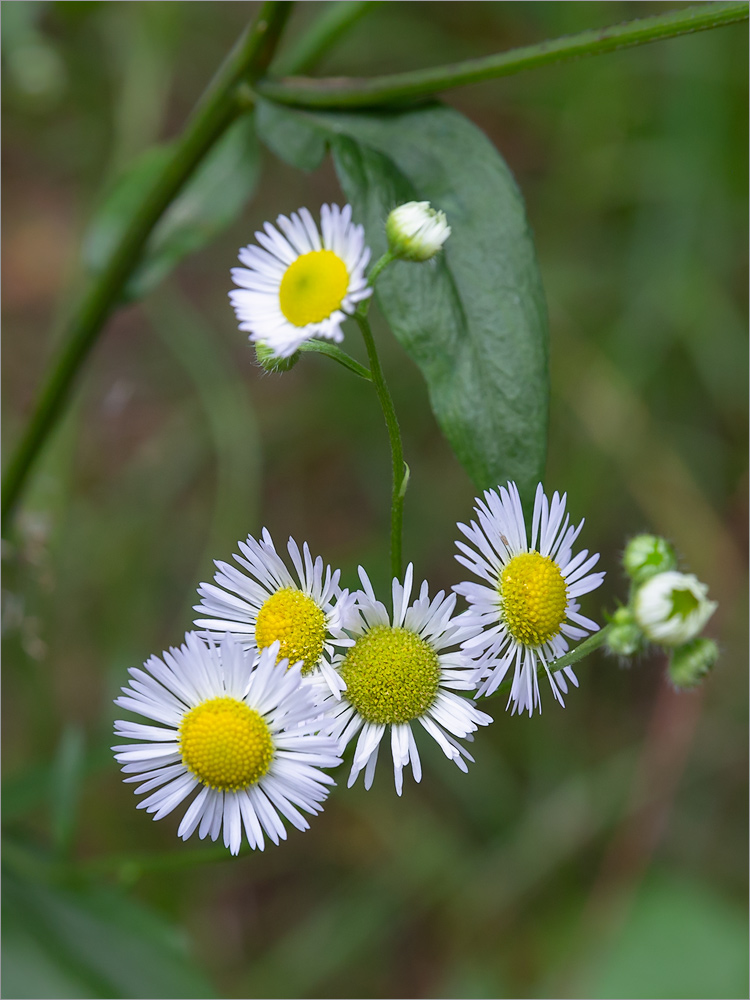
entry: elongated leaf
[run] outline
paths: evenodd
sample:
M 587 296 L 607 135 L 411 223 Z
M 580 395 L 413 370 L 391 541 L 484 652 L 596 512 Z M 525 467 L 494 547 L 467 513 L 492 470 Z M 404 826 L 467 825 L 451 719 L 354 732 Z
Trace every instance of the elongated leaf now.
M 477 486 L 483 488 L 514 479 L 527 499 L 543 472 L 546 450 L 548 398 L 548 339 L 545 302 L 522 197 L 504 161 L 482 132 L 455 110 L 438 105 L 392 114 L 343 114 L 298 112 L 265 105 L 259 120 L 259 136 L 278 154 L 303 169 L 315 166 L 322 138 L 328 142 L 341 183 L 358 220 L 362 221 L 375 259 L 386 249 L 384 222 L 391 207 L 408 200 L 426 200 L 445 211 L 453 230 L 441 256 L 429 265 L 399 262 L 391 266 L 377 282 L 378 301 L 394 332 L 426 377 L 432 409 L 451 446 Z
M 253 193 L 259 170 L 258 146 L 253 118 L 246 116 L 234 124 L 206 158 L 155 227 L 146 245 L 141 262 L 127 286 L 125 297 L 131 300 L 142 297 L 155 287 L 183 257 L 201 248 L 234 220 Z M 136 161 L 113 188 L 96 215 L 84 243 L 84 261 L 95 274 L 103 269 L 143 196 L 163 168 L 171 153 L 169 145 L 149 150 Z

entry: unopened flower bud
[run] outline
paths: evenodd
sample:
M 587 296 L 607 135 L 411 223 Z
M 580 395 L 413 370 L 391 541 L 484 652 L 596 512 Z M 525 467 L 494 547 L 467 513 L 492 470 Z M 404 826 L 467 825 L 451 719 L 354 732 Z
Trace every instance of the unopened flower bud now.
M 256 359 L 258 363 L 266 372 L 273 373 L 282 373 L 290 370 L 300 360 L 301 352 L 297 351 L 290 356 L 286 357 L 280 357 L 276 355 L 272 349 L 265 344 L 260 342 L 255 344 L 256 352 Z
M 710 671 L 716 663 L 719 653 L 717 645 L 713 640 L 706 638 L 698 638 L 674 650 L 669 665 L 669 676 L 675 687 L 685 689 L 697 686 Z
M 386 222 L 386 232 L 390 249 L 394 256 L 405 260 L 416 261 L 427 261 L 438 253 L 451 232 L 444 213 L 434 209 L 426 202 L 410 202 L 402 205 L 391 211 Z
M 673 547 L 663 538 L 648 534 L 641 534 L 631 539 L 626 546 L 623 556 L 623 564 L 626 571 L 636 584 L 640 584 L 657 574 L 676 569 L 677 561 Z
M 696 638 L 717 607 L 717 603 L 707 599 L 708 588 L 693 575 L 669 570 L 652 577 L 637 589 L 633 603 L 633 611 L 635 619 L 647 637 L 652 641 L 666 646 L 680 646 Z
M 608 650 L 617 656 L 626 657 L 632 656 L 640 650 L 643 643 L 643 636 L 641 630 L 636 623 L 629 608 L 621 607 L 612 616 L 611 625 L 607 633 L 606 645 Z

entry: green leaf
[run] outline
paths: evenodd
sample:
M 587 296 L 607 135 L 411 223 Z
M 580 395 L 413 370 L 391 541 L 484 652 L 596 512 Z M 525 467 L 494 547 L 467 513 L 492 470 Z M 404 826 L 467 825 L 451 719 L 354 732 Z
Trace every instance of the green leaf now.
M 153 229 L 143 252 L 142 259 L 127 285 L 123 296 L 130 300 L 142 297 L 158 285 L 183 257 L 201 248 L 232 222 L 252 195 L 259 172 L 259 150 L 252 117 L 245 116 L 232 125 L 199 167 Z M 136 160 L 110 191 L 95 217 L 84 242 L 84 260 L 88 268 L 96 274 L 103 270 L 145 194 L 164 168 L 171 154 L 171 146 L 152 148 Z
M 109 888 L 62 889 L 13 872 L 3 873 L 3 996 L 21 998 L 55 997 L 203 998 L 215 995 L 204 974 L 192 962 L 181 934 L 148 908 Z
M 358 220 L 363 222 L 374 259 L 386 250 L 385 220 L 392 207 L 407 200 L 426 200 L 445 212 L 453 231 L 440 256 L 429 264 L 398 262 L 386 270 L 377 283 L 378 301 L 397 338 L 420 368 L 427 383 L 432 409 L 449 443 L 479 489 L 514 480 L 527 500 L 544 471 L 548 409 L 548 331 L 543 291 L 522 197 L 502 157 L 479 129 L 453 109 L 437 105 L 391 114 L 344 114 L 300 112 L 260 103 L 259 136 L 277 153 L 297 166 L 309 167 L 323 136 L 329 145 L 341 184 Z

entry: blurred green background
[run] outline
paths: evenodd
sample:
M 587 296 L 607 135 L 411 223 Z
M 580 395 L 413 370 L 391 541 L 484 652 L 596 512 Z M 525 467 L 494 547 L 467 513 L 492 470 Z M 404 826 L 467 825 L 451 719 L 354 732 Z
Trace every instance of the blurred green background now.
M 4 543 L 4 997 L 747 997 L 747 147 L 747 30 L 740 25 L 456 90 L 445 98 L 485 130 L 512 168 L 527 201 L 550 312 L 552 393 L 547 488 L 567 490 L 573 518 L 585 516 L 584 545 L 601 553 L 607 584 L 583 605 L 597 619 L 625 592 L 618 561 L 626 536 L 644 529 L 666 534 L 721 604 L 707 631 L 721 643 L 722 659 L 701 691 L 677 696 L 664 682 L 664 663 L 654 657 L 624 669 L 597 653 L 579 666 L 580 687 L 562 711 L 547 695 L 541 718 L 511 718 L 492 702 L 497 722 L 476 739 L 476 763 L 465 776 L 425 743 L 425 777 L 398 800 L 385 767 L 371 790 L 338 788 L 306 834 L 291 830 L 287 844 L 232 860 L 220 845 L 176 841 L 177 815 L 154 824 L 136 805 L 109 752 L 115 697 L 129 667 L 178 640 L 191 625 L 195 588 L 248 532 L 305 539 L 354 586 L 360 561 L 382 587 L 388 573 L 389 456 L 376 396 L 326 358 L 308 355 L 285 377 L 261 375 L 226 298 L 237 250 L 267 218 L 341 197 L 330 163 L 305 176 L 263 154 L 256 196 L 235 223 L 142 302 L 113 316 L 91 357 L 70 410 L 36 470 L 13 533 Z M 4 445 L 15 443 L 83 276 L 79 255 L 86 226 L 111 179 L 139 152 L 174 133 L 257 5 L 250 3 L 3 3 Z M 321 73 L 366 75 L 439 64 L 682 6 L 662 3 L 391 3 L 376 4 L 318 67 Z M 470 518 L 474 490 L 436 428 L 419 373 L 382 325 L 376 332 L 402 426 L 412 476 L 406 505 L 405 554 L 436 590 L 463 578 L 453 556 L 456 521 Z M 325 5 L 313 1 L 296 6 L 287 35 L 298 36 Z M 362 357 L 353 328 L 344 346 Z

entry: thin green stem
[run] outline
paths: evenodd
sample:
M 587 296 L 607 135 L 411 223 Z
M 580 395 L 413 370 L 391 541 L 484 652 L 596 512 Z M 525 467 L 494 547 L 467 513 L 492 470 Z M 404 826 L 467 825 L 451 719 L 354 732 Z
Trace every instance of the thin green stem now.
M 565 655 L 548 664 L 549 672 L 556 672 L 578 661 L 591 653 L 605 643 L 609 632 L 612 626 L 608 624 L 585 640 Z M 509 687 L 513 679 L 509 677 L 499 685 L 497 690 L 487 697 L 490 699 L 500 695 Z M 545 670 L 541 662 L 537 660 L 537 674 Z
M 314 339 L 305 342 L 298 349 L 302 352 L 320 353 L 327 356 L 365 380 L 372 381 L 372 375 L 370 371 L 335 345 L 328 341 Z
M 257 93 L 276 102 L 311 108 L 342 108 L 369 107 L 425 97 L 446 89 L 482 81 L 584 56 L 601 54 L 748 20 L 748 2 L 737 2 L 708 3 L 601 29 L 587 31 L 485 57 L 445 66 L 366 79 L 323 79 L 291 78 L 279 81 L 265 79 L 255 84 Z
M 376 280 L 385 268 L 397 259 L 389 248 L 383 255 L 373 266 L 368 276 L 368 286 L 374 287 Z M 370 299 L 367 299 L 363 304 L 365 315 L 369 309 Z
M 305 73 L 315 66 L 319 60 L 345 33 L 371 9 L 378 5 L 378 0 L 336 0 L 327 5 L 317 19 L 309 27 L 302 37 L 286 52 L 280 54 L 273 62 L 270 68 L 270 73 L 275 76 L 282 76 Z
M 362 333 L 369 359 L 371 375 L 385 419 L 390 442 L 392 461 L 391 536 L 391 569 L 393 577 L 401 579 L 402 567 L 402 529 L 405 486 L 409 476 L 408 468 L 404 462 L 403 449 L 398 422 L 392 399 L 383 374 L 372 333 L 367 316 L 366 302 L 354 315 Z
M 3 480 L 2 499 L 2 524 L 4 529 L 33 464 L 67 402 L 75 378 L 110 313 L 117 304 L 124 286 L 139 260 L 141 253 L 154 226 L 200 162 L 240 112 L 242 107 L 235 99 L 235 91 L 243 81 L 253 81 L 267 68 L 291 7 L 288 1 L 268 0 L 218 72 L 196 107 L 170 158 L 139 206 L 106 266 L 88 288 L 69 322 L 60 353 L 52 365 L 24 434 L 10 460 Z

